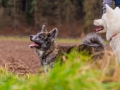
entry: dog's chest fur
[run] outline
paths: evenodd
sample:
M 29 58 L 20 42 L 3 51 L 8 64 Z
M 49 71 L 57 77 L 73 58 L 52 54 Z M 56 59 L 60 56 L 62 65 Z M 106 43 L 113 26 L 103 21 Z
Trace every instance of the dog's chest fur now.
M 45 67 L 44 66 L 52 67 L 56 60 L 56 58 L 60 56 L 60 57 L 65 54 L 62 53 L 69 53 L 72 49 L 72 48 L 76 46 L 58 46 L 58 45 L 54 43 L 48 50 L 44 51 L 38 50 L 40 49 L 36 49 L 36 52 L 40 60 L 40 62 L 41 66 Z
M 119 34 L 112 38 L 111 42 L 110 40 L 110 45 L 112 49 L 115 54 L 115 55 L 119 61 L 120 59 L 120 45 L 119 47 L 120 43 L 120 34 Z

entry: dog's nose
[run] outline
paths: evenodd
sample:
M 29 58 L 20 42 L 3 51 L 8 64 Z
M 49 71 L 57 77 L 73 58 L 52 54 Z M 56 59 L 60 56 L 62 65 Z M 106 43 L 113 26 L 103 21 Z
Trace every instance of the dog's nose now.
M 93 20 L 94 23 L 96 20 Z
M 30 35 L 30 40 L 32 40 L 33 35 Z
M 97 24 L 96 20 L 93 20 L 93 24 L 96 25 L 97 25 Z

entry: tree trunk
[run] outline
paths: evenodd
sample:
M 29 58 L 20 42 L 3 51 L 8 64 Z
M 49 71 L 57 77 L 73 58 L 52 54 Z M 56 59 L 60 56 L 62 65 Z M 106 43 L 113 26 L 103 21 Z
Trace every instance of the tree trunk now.
M 67 0 L 66 5 L 67 3 L 67 7 L 66 18 L 67 25 L 69 25 L 70 13 L 70 9 L 69 4 L 70 6 L 70 0 Z
M 36 1 L 34 7 L 34 28 L 37 29 L 37 0 Z
M 28 0 L 26 0 L 25 11 L 27 11 L 28 5 Z
M 61 26 L 61 4 L 60 0 L 58 0 L 58 25 Z
M 16 0 L 14 0 L 14 33 L 16 30 Z

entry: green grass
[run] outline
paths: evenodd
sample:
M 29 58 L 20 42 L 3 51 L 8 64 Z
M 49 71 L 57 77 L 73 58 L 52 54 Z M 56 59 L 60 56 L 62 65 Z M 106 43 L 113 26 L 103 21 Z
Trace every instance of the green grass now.
M 19 36 L 0 36 L 0 40 L 8 40 L 17 41 L 15 40 L 20 41 L 30 41 L 29 38 L 29 36 L 25 36 L 21 37 Z M 66 39 L 58 38 L 57 37 L 56 42 L 61 43 L 80 43 L 80 39 Z
M 20 36 L 22 37 L 18 36 L 0 36 L 0 40 L 6 40 L 19 41 L 30 41 L 29 38 L 29 36 Z M 57 37 L 56 42 L 61 43 L 76 43 L 76 44 L 81 42 L 81 39 L 79 38 L 75 39 L 69 38 L 63 39 L 65 38 L 58 38 Z M 109 42 L 107 41 L 105 41 L 105 44 L 109 44 Z
M 61 65 L 60 66 L 59 62 L 56 63 L 53 69 L 46 73 L 42 74 L 39 73 L 35 74 L 29 74 L 22 76 L 15 75 L 2 68 L 0 70 L 0 90 L 120 90 L 120 84 L 116 82 L 113 82 L 103 83 L 101 78 L 103 78 L 101 70 L 94 68 L 96 69 L 90 69 L 88 64 L 87 61 L 91 58 L 85 53 L 81 53 L 71 52 L 68 56 L 66 62 Z
M 29 41 L 29 37 L 26 36 L 26 37 L 12 36 L 14 37 L 10 36 L 0 36 L 0 40 L 6 40 L 19 41 Z
M 81 41 L 81 39 L 65 39 L 57 38 L 56 40 L 57 42 L 66 43 L 80 43 Z

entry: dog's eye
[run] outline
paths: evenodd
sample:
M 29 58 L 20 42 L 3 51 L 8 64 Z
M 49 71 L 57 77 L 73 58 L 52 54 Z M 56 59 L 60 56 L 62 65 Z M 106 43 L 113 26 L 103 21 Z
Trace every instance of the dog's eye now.
M 43 35 L 39 35 L 39 38 L 43 39 L 45 37 Z
M 50 37 L 50 34 L 48 34 L 48 37 Z

